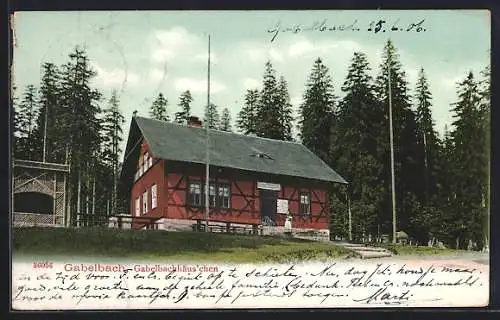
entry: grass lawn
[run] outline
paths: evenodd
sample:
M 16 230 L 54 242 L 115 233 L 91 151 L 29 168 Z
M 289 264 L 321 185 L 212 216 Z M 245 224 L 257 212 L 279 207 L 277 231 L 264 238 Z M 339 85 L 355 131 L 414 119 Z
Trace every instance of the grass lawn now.
M 322 243 L 299 239 L 289 239 L 277 237 L 207 233 L 199 232 L 169 232 L 150 230 L 127 230 L 96 228 L 17 228 L 13 229 L 12 251 L 14 257 L 94 257 L 99 258 L 166 259 L 177 261 L 190 261 L 230 263 L 282 263 L 294 261 L 315 260 L 330 258 L 342 258 L 351 254 L 350 250 L 327 243 Z
M 452 255 L 457 253 L 457 250 L 451 249 L 443 249 L 431 247 L 423 246 L 413 246 L 396 244 L 388 243 L 377 245 L 378 246 L 387 249 L 395 255 L 402 256 L 418 256 L 441 255 Z M 459 250 L 458 252 L 464 252 Z

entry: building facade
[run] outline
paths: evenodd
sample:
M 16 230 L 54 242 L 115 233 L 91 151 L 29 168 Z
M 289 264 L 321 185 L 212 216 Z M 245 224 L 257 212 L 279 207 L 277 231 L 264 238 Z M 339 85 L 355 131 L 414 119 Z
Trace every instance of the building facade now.
M 122 179 L 125 192 L 130 195 L 130 210 L 133 217 L 156 217 L 173 229 L 190 229 L 196 223 L 208 219 L 210 223 L 229 223 L 239 225 L 264 225 L 282 227 L 287 215 L 291 215 L 293 229 L 313 230 L 329 231 L 330 206 L 326 192 L 331 183 L 347 183 L 341 177 L 301 144 L 247 136 L 217 131 L 209 131 L 210 168 L 209 173 L 209 215 L 205 214 L 206 164 L 202 161 L 207 149 L 203 139 L 206 130 L 200 127 L 199 121 L 186 126 L 135 117 L 132 121 Z M 142 228 L 141 223 L 135 223 L 133 228 Z M 177 137 L 183 141 L 173 142 Z

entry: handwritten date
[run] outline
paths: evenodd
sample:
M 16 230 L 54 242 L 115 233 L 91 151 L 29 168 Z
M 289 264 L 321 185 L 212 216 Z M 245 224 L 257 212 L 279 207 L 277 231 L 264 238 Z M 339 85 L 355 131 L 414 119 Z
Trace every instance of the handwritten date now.
M 318 32 L 322 33 L 331 32 L 366 32 L 376 34 L 390 32 L 405 32 L 422 33 L 427 31 L 425 24 L 425 19 L 409 22 L 404 22 L 399 19 L 395 20 L 381 19 L 370 21 L 366 23 L 360 23 L 357 19 L 349 23 L 332 23 L 325 19 L 321 21 L 314 21 L 311 25 L 295 24 L 285 26 L 284 27 L 280 21 L 266 31 L 271 35 L 271 42 L 274 42 L 281 33 L 289 33 L 296 34 L 308 32 Z

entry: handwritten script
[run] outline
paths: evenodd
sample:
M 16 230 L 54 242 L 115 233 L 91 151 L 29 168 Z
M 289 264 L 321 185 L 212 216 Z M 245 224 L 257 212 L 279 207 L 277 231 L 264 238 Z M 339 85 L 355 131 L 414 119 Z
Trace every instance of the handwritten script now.
M 356 19 L 347 23 L 337 23 L 331 22 L 326 19 L 315 21 L 310 24 L 299 24 L 283 25 L 280 21 L 266 31 L 271 35 L 271 42 L 274 42 L 280 34 L 285 33 L 295 34 L 309 32 L 327 33 L 336 32 L 366 32 L 374 34 L 383 34 L 387 32 L 410 33 L 423 33 L 427 31 L 425 24 L 425 19 L 420 19 L 416 21 L 405 22 L 400 19 L 383 19 L 374 20 L 362 23 Z
M 341 262 L 325 264 L 257 265 L 182 265 L 163 263 L 148 264 L 52 263 L 13 263 L 12 300 L 13 308 L 19 310 L 89 309 L 168 308 L 263 308 L 312 307 L 465 306 L 482 306 L 488 303 L 488 267 L 483 265 L 443 262 L 349 262 Z

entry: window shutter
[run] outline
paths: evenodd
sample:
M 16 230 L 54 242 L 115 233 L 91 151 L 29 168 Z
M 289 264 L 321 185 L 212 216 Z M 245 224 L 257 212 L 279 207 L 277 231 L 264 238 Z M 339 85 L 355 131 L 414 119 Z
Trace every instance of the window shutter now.
M 143 194 L 143 214 L 147 213 L 148 211 L 148 204 L 147 193 L 147 189 Z
M 135 216 L 139 216 L 140 214 L 140 197 L 138 197 L 137 199 L 136 197 L 135 204 Z
M 157 189 L 156 185 L 152 185 L 151 190 L 151 197 L 152 201 L 151 204 L 151 209 L 153 209 L 157 207 Z

